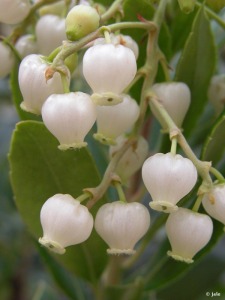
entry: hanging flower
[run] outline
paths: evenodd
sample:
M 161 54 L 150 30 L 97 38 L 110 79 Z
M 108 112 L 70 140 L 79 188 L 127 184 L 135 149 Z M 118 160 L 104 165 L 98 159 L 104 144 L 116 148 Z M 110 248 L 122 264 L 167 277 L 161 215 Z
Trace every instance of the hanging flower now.
M 211 219 L 207 215 L 201 214 L 185 208 L 179 208 L 178 210 L 170 214 L 167 220 L 166 225 L 166 232 L 172 248 L 172 251 L 168 251 L 168 255 L 177 260 L 189 263 L 193 263 L 193 258 L 197 252 L 199 252 L 209 241 L 211 237 L 213 230 L 213 224 Z
M 124 133 L 131 128 L 138 118 L 140 110 L 137 102 L 128 95 L 124 95 L 122 102 L 116 105 L 112 106 L 96 106 L 97 112 L 97 133 L 93 136 L 99 140 L 103 143 L 110 144 L 116 144 L 116 138 L 120 135 Z
M 0 69 L 0 78 L 3 78 L 7 76 L 11 71 L 15 62 L 14 54 L 13 53 L 9 46 L 4 43 L 5 42 L 0 42 L 0 62 L 1 60 Z
M 35 30 L 38 48 L 40 53 L 47 56 L 48 55 L 56 48 L 62 45 L 63 40 L 67 40 L 66 36 L 65 27 L 65 19 L 58 16 L 54 15 L 47 14 L 47 15 L 42 16 L 38 21 L 36 25 Z
M 152 87 L 152 91 L 155 93 L 159 100 L 175 123 L 178 127 L 181 127 L 184 119 L 188 110 L 191 100 L 191 95 L 189 87 L 184 83 L 180 82 L 170 82 L 168 83 L 164 83 L 154 84 Z M 154 108 L 150 100 L 150 106 L 152 111 L 157 115 L 157 113 Z M 162 124 L 165 129 L 167 128 L 167 125 L 162 122 Z
M 144 205 L 135 202 L 131 203 L 125 203 L 120 201 L 116 201 L 112 203 L 108 203 L 104 205 L 98 210 L 95 221 L 95 228 L 97 232 L 102 238 L 110 247 L 107 251 L 110 254 L 132 254 L 135 252 L 134 247 L 135 245 L 147 231 L 150 225 L 150 215 L 147 209 Z
M 166 212 L 170 212 L 177 209 L 176 203 L 179 201 L 190 192 L 196 183 L 197 179 L 197 171 L 191 160 L 185 158 L 178 154 L 166 153 L 168 154 L 157 153 L 146 160 L 143 165 L 142 170 L 142 177 L 145 185 L 151 196 L 153 201 L 150 204 L 151 208 L 161 211 Z
M 45 75 L 46 71 L 49 66 L 42 58 L 42 56 L 34 54 L 32 54 L 25 57 L 22 61 L 19 68 L 19 84 L 21 92 L 23 97 L 23 101 L 21 104 L 21 108 L 26 111 L 36 114 L 41 114 L 41 109 L 43 104 L 50 95 L 56 93 L 63 93 L 63 87 L 61 77 L 59 73 L 55 72 L 52 78 L 47 81 Z M 69 76 L 67 77 L 68 81 L 69 81 Z
M 43 121 L 46 126 L 51 133 L 59 140 L 60 144 L 58 147 L 59 149 L 64 150 L 72 148 L 80 148 L 85 146 L 88 144 L 83 140 L 92 127 L 96 120 L 96 108 L 91 99 L 89 95 L 81 92 L 75 92 L 77 93 L 58 94 L 54 94 L 48 97 L 42 108 L 42 115 Z
M 225 225 L 225 185 L 223 184 L 221 185 L 217 185 L 207 193 L 203 195 L 202 203 L 204 208 L 209 215 L 220 222 Z M 224 230 L 225 232 L 225 227 Z
M 116 46 L 112 44 L 104 44 L 102 45 L 96 45 L 89 48 L 85 53 L 83 60 L 83 73 L 86 80 L 92 89 L 93 91 L 92 98 L 95 103 L 99 105 L 113 105 L 117 104 L 123 100 L 121 94 L 133 79 L 135 75 L 137 70 L 136 61 L 133 51 L 128 48 L 121 45 Z
M 43 228 L 43 237 L 39 239 L 40 243 L 54 252 L 61 254 L 65 253 L 65 247 L 81 243 L 88 239 L 91 233 L 93 226 L 93 218 L 87 208 L 78 201 L 71 196 L 67 194 L 56 194 L 47 200 L 42 207 L 40 215 L 42 228 Z
M 30 11 L 31 5 L 29 0 L 0 0 L 0 22 L 7 24 L 15 24 L 19 23 L 25 19 L 29 13 Z

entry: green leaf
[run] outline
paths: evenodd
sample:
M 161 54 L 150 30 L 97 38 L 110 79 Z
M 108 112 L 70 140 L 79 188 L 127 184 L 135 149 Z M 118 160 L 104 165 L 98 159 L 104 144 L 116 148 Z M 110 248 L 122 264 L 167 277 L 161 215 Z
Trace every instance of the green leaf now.
M 150 21 L 153 18 L 155 10 L 151 2 L 153 1 L 139 0 L 140 1 L 132 0 L 125 0 L 123 5 L 124 15 L 124 21 L 138 21 L 138 15 Z M 130 35 L 136 41 L 139 46 L 139 50 L 140 52 L 138 60 L 138 67 L 143 66 L 145 62 L 146 47 L 147 37 L 147 32 L 140 29 L 128 29 L 123 31 L 126 34 Z M 166 24 L 167 23 L 163 23 L 160 31 L 159 38 L 159 46 L 162 51 L 168 59 L 171 55 L 171 36 L 168 28 Z
M 96 186 L 99 182 L 99 176 L 94 163 L 87 149 L 83 149 L 75 151 L 61 151 L 57 149 L 58 142 L 47 130 L 41 122 L 31 121 L 23 121 L 18 124 L 14 132 L 12 139 L 9 157 L 11 173 L 11 180 L 17 207 L 23 219 L 31 233 L 37 238 L 42 235 L 42 231 L 39 218 L 40 210 L 44 202 L 50 197 L 57 193 L 67 193 L 75 197 L 79 196 L 82 192 L 83 188 Z M 65 255 L 57 257 L 66 267 L 77 275 L 93 282 L 99 276 L 103 269 L 107 259 L 105 252 L 105 245 L 98 235 L 93 231 L 90 238 L 85 242 L 79 245 L 68 247 Z M 95 214 L 99 204 L 91 211 Z
M 138 15 L 139 15 L 148 20 L 151 20 L 154 14 L 154 9 L 150 3 L 150 2 L 143 0 L 138 1 L 134 0 L 125 0 L 124 3 L 123 7 L 124 15 L 123 21 L 139 21 L 138 19 Z M 137 29 L 133 28 L 135 29 L 130 30 L 132 29 L 123 30 L 123 34 L 125 34 L 129 35 L 136 41 L 139 46 L 139 48 L 138 67 L 144 66 L 145 60 L 147 37 L 147 32 L 141 29 Z
M 18 114 L 21 120 L 40 120 L 40 117 L 37 116 L 31 113 L 24 111 L 20 108 L 20 105 L 23 100 L 23 97 L 20 91 L 18 79 L 19 64 L 16 64 L 13 69 L 10 76 L 10 84 L 11 88 L 12 96 L 13 101 Z
M 225 123 L 225 110 L 216 121 L 211 130 L 204 144 L 202 152 L 201 157 L 202 160 L 211 161 L 214 166 L 219 162 L 223 155 L 225 151 L 225 144 L 221 142 L 225 140 L 225 129 L 224 131 Z
M 209 21 L 205 14 L 204 7 L 202 7 L 198 12 L 194 21 L 192 29 L 187 40 L 176 70 L 175 80 L 178 81 L 184 82 L 190 87 L 192 98 L 191 104 L 183 125 L 184 131 L 186 136 L 190 134 L 203 110 L 207 102 L 207 91 L 209 83 L 215 67 L 215 49 L 213 36 L 211 30 Z
M 144 282 L 142 278 L 140 277 L 139 277 L 131 284 L 117 285 L 107 286 L 104 296 L 104 300 L 116 300 L 114 299 L 121 300 L 140 300 L 143 292 L 143 284 Z
M 216 291 L 220 292 L 220 290 L 213 289 L 213 285 L 215 285 L 224 271 L 225 265 L 225 259 L 220 259 L 214 255 L 209 255 L 198 264 L 195 264 L 192 269 L 177 281 L 173 284 L 164 289 L 157 294 L 157 298 L 165 300 L 173 299 L 175 294 L 177 299 L 181 300 L 192 299 L 199 299 L 202 295 L 204 300 L 207 291 L 208 292 Z M 207 271 L 207 277 L 206 274 L 206 269 Z
M 191 30 L 193 21 L 196 15 L 196 11 L 194 11 L 188 15 L 183 13 L 178 8 L 176 16 L 173 18 L 171 26 L 172 46 L 173 52 L 174 54 L 181 50 L 184 46 L 189 34 Z
M 63 290 L 65 294 L 69 296 L 72 300 L 73 299 L 85 300 L 84 292 L 82 288 L 82 282 L 73 276 L 68 272 L 67 273 L 63 267 L 54 259 L 44 247 L 41 247 L 37 242 L 36 245 L 41 256 L 44 262 L 58 286 Z

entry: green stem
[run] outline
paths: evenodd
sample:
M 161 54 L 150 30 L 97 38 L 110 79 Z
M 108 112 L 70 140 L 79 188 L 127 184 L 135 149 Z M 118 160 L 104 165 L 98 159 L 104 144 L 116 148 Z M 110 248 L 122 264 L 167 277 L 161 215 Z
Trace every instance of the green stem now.
M 166 0 L 161 0 L 157 8 L 154 16 L 153 21 L 158 27 L 161 27 L 161 25 L 164 19 L 165 13 L 166 8 L 167 4 L 168 1 Z
M 105 30 L 104 33 L 105 40 L 107 44 L 110 44 L 111 42 L 110 34 L 108 30 Z
M 63 87 L 64 93 L 70 93 L 70 90 L 67 76 L 65 74 L 61 73 L 60 76 L 61 74 L 61 78 Z
M 120 201 L 124 203 L 127 203 L 126 197 L 122 187 L 121 183 L 117 181 L 114 181 L 113 184 L 115 187 L 117 191 L 119 198 Z
M 56 56 L 57 56 L 60 51 L 62 47 L 60 47 L 62 46 L 58 47 L 51 52 L 47 58 L 48 61 L 51 62 L 53 61 Z
M 145 67 L 141 67 L 137 72 L 134 79 L 133 80 L 126 88 L 124 91 L 125 94 L 129 93 L 129 91 L 132 87 L 132 86 L 136 84 L 137 81 L 143 77 L 147 76 L 147 69 Z
M 202 194 L 198 196 L 194 205 L 192 209 L 192 211 L 197 212 L 198 212 L 199 209 L 202 201 L 203 195 L 204 194 Z
M 114 286 L 119 284 L 121 280 L 121 274 L 122 268 L 121 270 L 121 265 L 124 259 L 124 257 L 122 256 L 117 256 L 111 255 L 108 262 L 107 267 L 106 267 L 104 272 L 101 277 L 101 281 L 100 279 L 95 294 L 96 292 L 96 299 L 100 300 L 104 300 L 107 298 L 105 294 L 106 291 L 108 286 Z
M 215 168 L 214 167 L 210 167 L 209 171 L 217 178 L 219 182 L 224 183 L 225 183 L 225 179 L 221 173 Z
M 37 1 L 32 7 L 29 13 L 29 14 L 26 19 L 30 18 L 30 16 L 31 16 L 40 8 L 45 5 L 50 4 L 61 1 L 59 0 L 40 0 L 42 1 Z
M 165 56 L 161 51 L 160 49 L 160 54 L 159 61 L 161 65 L 165 76 L 165 80 L 166 82 L 170 82 L 171 80 L 169 71 L 169 67 Z
M 225 23 L 223 19 L 218 16 L 218 14 L 217 14 L 211 10 L 211 9 L 206 6 L 204 6 L 204 8 L 210 18 L 214 19 L 224 30 L 225 28 Z M 196 5 L 198 7 L 202 7 L 202 3 L 197 2 Z
M 91 194 L 87 192 L 86 192 L 82 194 L 75 199 L 80 202 L 80 203 L 91 197 Z
M 135 142 L 136 144 L 136 139 L 132 138 L 130 138 L 123 146 L 120 150 L 117 151 L 111 160 L 106 170 L 102 180 L 100 184 L 97 187 L 93 188 L 86 188 L 84 191 L 91 193 L 92 197 L 89 201 L 88 200 L 87 206 L 89 209 L 102 197 L 110 185 L 113 180 L 116 180 L 115 170 L 117 165 L 119 161 L 130 146 L 131 147 Z
M 145 74 L 145 78 L 143 84 L 141 94 L 141 98 L 139 106 L 140 108 L 140 112 L 139 117 L 134 127 L 133 132 L 134 135 L 138 135 L 140 132 L 143 125 L 146 113 L 148 106 L 148 101 L 146 101 L 146 92 L 152 85 L 155 79 L 156 73 L 157 75 L 158 65 L 158 57 L 157 42 L 156 42 L 158 35 L 157 30 L 149 32 L 149 34 L 147 48 L 147 56 L 145 66 L 141 69 L 143 70 Z
M 171 138 L 176 137 L 178 143 L 181 147 L 188 158 L 192 161 L 203 180 L 208 186 L 212 186 L 212 180 L 209 174 L 209 170 L 211 166 L 211 163 L 202 161 L 198 159 L 187 142 L 181 131 L 176 125 L 168 113 L 165 109 L 160 103 L 157 98 L 153 96 L 150 91 L 149 96 L 149 101 L 150 99 L 152 105 L 159 116 L 161 120 L 161 117 L 167 125 Z
M 148 101 L 146 101 L 146 91 L 151 87 L 154 82 L 158 69 L 158 65 L 160 56 L 160 52 L 158 48 L 158 37 L 161 25 L 163 21 L 165 14 L 165 9 L 167 4 L 167 0 L 161 0 L 154 16 L 153 20 L 154 28 L 150 31 L 149 31 L 146 54 L 146 60 L 145 64 L 143 68 L 146 74 L 142 88 L 140 106 L 140 113 L 139 118 L 136 123 L 134 129 L 134 134 L 138 134 L 140 131 L 144 121 L 148 105 Z
M 177 146 L 177 139 L 178 138 L 174 137 L 172 139 L 171 148 L 171 152 L 170 150 L 171 154 L 175 155 L 176 154 Z
M 112 17 L 113 17 L 118 10 L 120 10 L 120 8 L 124 0 L 117 0 L 115 1 L 114 1 L 110 7 L 101 17 L 101 21 L 102 25 L 104 23 Z
M 16 48 L 14 46 L 10 41 L 8 38 L 4 38 L 2 39 L 4 44 L 8 46 L 12 51 L 17 61 L 18 60 L 20 63 L 21 61 L 22 60 L 20 55 Z
M 56 56 L 53 62 L 52 67 L 60 71 L 60 66 L 63 65 L 65 59 L 69 56 L 75 52 L 79 50 L 87 44 L 92 41 L 99 37 L 101 37 L 104 35 L 104 31 L 107 30 L 110 32 L 113 32 L 122 29 L 132 29 L 132 28 L 148 30 L 155 30 L 155 26 L 154 24 L 150 22 L 146 23 L 136 22 L 120 22 L 122 23 L 112 24 L 108 26 L 103 26 L 94 32 L 93 32 L 76 42 L 68 42 L 64 44 L 64 45 L 60 47 L 60 51 Z
M 162 260 L 158 260 L 156 264 L 152 267 L 150 272 L 148 274 L 145 279 L 146 282 L 148 282 L 153 278 L 154 278 L 156 274 L 158 274 L 160 270 L 162 270 L 164 265 L 165 265 L 168 260 L 168 256 L 166 255 L 165 255 L 160 259 Z

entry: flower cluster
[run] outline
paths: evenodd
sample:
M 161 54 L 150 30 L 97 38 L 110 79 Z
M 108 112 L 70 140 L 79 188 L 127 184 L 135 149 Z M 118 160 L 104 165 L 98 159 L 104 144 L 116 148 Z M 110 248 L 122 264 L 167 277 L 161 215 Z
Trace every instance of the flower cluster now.
M 210 216 L 225 224 L 224 208 L 225 184 L 216 182 L 208 185 L 198 193 L 204 208 L 208 215 L 200 213 L 195 209 L 181 207 L 181 200 L 188 195 L 193 194 L 201 169 L 195 155 L 183 147 L 186 156 L 177 153 L 176 146 L 182 131 L 182 126 L 191 102 L 191 91 L 184 82 L 171 82 L 155 83 L 152 79 L 144 82 L 151 83 L 143 92 L 139 100 L 133 98 L 131 88 L 139 78 L 141 72 L 137 73 L 138 46 L 131 36 L 112 32 L 106 27 L 101 28 L 101 10 L 86 3 L 75 5 L 72 1 L 64 18 L 60 15 L 61 7 L 59 3 L 41 10 L 39 17 L 34 26 L 33 34 L 27 33 L 12 41 L 4 40 L 0 42 L 0 77 L 6 77 L 12 69 L 17 57 L 21 59 L 19 68 L 18 81 L 23 100 L 20 105 L 21 109 L 40 116 L 47 129 L 59 141 L 59 150 L 77 149 L 87 146 L 86 138 L 96 123 L 94 138 L 101 143 L 109 146 L 109 159 L 113 167 L 110 171 L 110 179 L 104 189 L 105 192 L 111 183 L 118 190 L 119 200 L 104 204 L 100 207 L 94 220 L 90 208 L 81 202 L 96 195 L 92 193 L 75 198 L 67 194 L 56 194 L 49 198 L 42 207 L 40 217 L 44 235 L 38 241 L 43 245 L 56 253 L 63 254 L 66 247 L 84 242 L 89 238 L 94 227 L 98 234 L 108 244 L 108 254 L 133 254 L 137 243 L 148 231 L 150 224 L 150 216 L 149 209 L 137 199 L 126 197 L 122 188 L 129 187 L 131 177 L 136 173 L 139 181 L 142 173 L 142 180 L 151 197 L 149 205 L 151 209 L 169 214 L 165 228 L 172 249 L 167 254 L 175 259 L 189 263 L 193 262 L 193 258 L 210 240 L 213 230 L 213 224 Z M 165 132 L 169 132 L 172 143 L 171 152 L 149 155 L 148 135 L 144 130 L 146 117 L 149 109 L 161 124 Z M 15 24 L 26 21 L 31 10 L 31 3 L 27 0 L 0 0 L 0 22 L 7 24 Z M 220 90 L 218 102 L 221 110 L 224 100 L 224 85 L 219 78 L 214 78 L 210 84 L 209 99 L 216 89 Z M 78 73 L 82 69 L 85 84 L 77 91 L 71 83 L 76 69 Z M 149 79 L 148 69 L 142 72 Z M 58 12 L 51 14 L 49 10 Z

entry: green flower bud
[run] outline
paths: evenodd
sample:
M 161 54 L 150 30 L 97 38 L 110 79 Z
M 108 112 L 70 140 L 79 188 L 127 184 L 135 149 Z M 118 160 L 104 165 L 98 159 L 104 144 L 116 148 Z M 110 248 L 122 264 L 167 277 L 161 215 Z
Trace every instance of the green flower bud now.
M 74 41 L 79 39 L 92 32 L 98 28 L 99 26 L 100 17 L 97 11 L 93 8 L 89 6 L 83 5 L 75 5 L 69 12 L 66 18 L 66 34 L 68 39 Z
M 221 10 L 221 9 L 225 7 L 225 0 L 207 0 L 206 2 L 209 7 L 210 5 L 210 9 L 211 8 L 215 11 L 217 12 Z
M 188 14 L 189 13 L 193 11 L 195 6 L 196 0 L 178 0 L 178 1 L 180 8 L 183 12 Z

